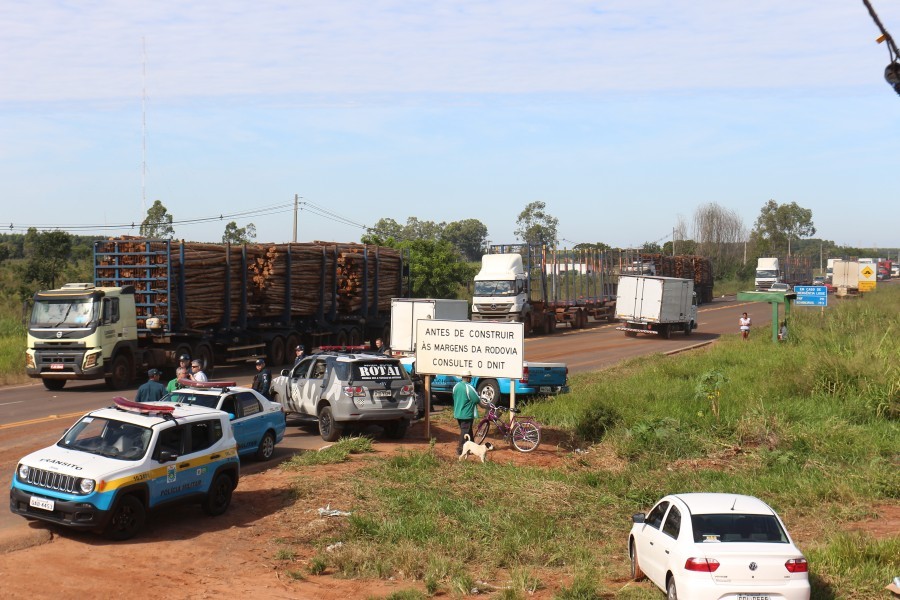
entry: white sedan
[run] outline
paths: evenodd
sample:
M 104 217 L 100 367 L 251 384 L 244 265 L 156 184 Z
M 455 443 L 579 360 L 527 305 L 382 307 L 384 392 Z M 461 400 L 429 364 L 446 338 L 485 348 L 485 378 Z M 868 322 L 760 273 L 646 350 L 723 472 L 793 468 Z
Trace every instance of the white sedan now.
M 691 600 L 808 600 L 810 596 L 807 560 L 793 542 L 775 511 L 762 501 L 750 496 L 722 493 L 689 493 L 665 496 L 648 514 L 634 514 L 628 543 L 633 579 L 638 580 L 645 576 L 666 593 L 669 600 L 680 598 Z

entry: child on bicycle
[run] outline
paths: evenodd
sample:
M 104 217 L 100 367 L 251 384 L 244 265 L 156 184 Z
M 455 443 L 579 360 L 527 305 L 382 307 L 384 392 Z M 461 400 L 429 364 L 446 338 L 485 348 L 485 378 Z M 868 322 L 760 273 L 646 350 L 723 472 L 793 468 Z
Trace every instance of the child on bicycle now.
M 454 386 L 452 391 L 454 412 L 454 416 L 457 420 L 460 428 L 460 432 L 457 450 L 457 455 L 461 455 L 463 446 L 466 440 L 464 436 L 468 435 L 470 439 L 474 439 L 473 423 L 480 398 L 476 390 L 471 384 L 471 372 L 467 371 L 460 381 Z

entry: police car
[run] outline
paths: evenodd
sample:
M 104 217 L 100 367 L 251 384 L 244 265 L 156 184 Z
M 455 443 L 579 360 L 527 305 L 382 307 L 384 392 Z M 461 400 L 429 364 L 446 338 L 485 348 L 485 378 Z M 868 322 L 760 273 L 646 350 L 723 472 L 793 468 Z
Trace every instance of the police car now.
M 228 414 L 218 410 L 197 406 L 178 406 L 167 403 L 137 403 L 117 397 L 113 406 L 89 412 L 73 425 L 56 444 L 22 458 L 11 481 L 10 510 L 28 519 L 38 519 L 73 528 L 100 531 L 115 540 L 130 539 L 142 528 L 148 511 L 171 503 L 190 501 L 199 502 L 207 514 L 220 515 L 226 511 L 239 480 L 239 457 Z
M 188 380 L 182 380 L 183 388 L 172 392 L 162 399 L 182 405 L 202 406 L 218 409 L 230 414 L 232 427 L 240 456 L 251 455 L 258 460 L 268 460 L 273 456 L 275 445 L 283 440 L 286 427 L 286 419 L 282 405 L 268 400 L 264 396 L 252 389 L 244 387 L 236 387 L 235 382 L 221 381 L 195 382 Z

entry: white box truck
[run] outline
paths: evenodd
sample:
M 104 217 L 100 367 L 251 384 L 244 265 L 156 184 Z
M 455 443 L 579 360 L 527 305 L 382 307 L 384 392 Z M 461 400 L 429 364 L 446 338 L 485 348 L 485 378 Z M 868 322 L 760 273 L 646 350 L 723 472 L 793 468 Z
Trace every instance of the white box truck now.
M 859 293 L 860 272 L 861 268 L 864 268 L 865 264 L 858 261 L 840 260 L 835 260 L 833 264 L 832 284 L 835 290 L 836 297 L 844 297 L 850 295 L 855 295 Z
M 694 282 L 689 279 L 647 276 L 621 276 L 619 282 L 615 316 L 626 324 L 616 328 L 633 337 L 639 333 L 656 334 L 667 339 L 672 331 L 682 331 L 688 336 L 697 326 L 697 299 L 694 289 Z
M 468 304 L 466 300 L 444 299 L 428 299 L 395 298 L 391 299 L 391 324 L 390 347 L 392 352 L 407 354 L 415 353 L 416 322 L 421 319 L 454 320 L 468 320 Z
M 781 282 L 781 275 L 778 257 L 758 257 L 755 279 L 755 291 L 768 291 L 774 283 Z

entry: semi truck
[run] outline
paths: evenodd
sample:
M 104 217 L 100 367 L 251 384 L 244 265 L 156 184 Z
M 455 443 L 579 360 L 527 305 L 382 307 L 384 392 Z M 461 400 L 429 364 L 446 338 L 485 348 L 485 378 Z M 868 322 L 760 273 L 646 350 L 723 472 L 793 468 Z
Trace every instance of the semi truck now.
M 681 331 L 689 336 L 697 326 L 697 296 L 694 290 L 694 280 L 679 278 L 644 276 L 622 276 L 619 281 L 616 308 L 616 317 L 625 324 L 616 328 L 631 336 L 635 336 L 640 333 L 659 335 L 668 339 L 672 331 Z
M 755 281 L 755 291 L 766 291 L 770 289 L 773 283 L 786 283 L 792 286 L 811 284 L 813 279 L 812 268 L 812 263 L 809 257 L 797 256 L 788 257 L 758 257 Z
M 416 335 L 416 322 L 422 319 L 468 321 L 468 303 L 464 300 L 439 299 L 397 298 L 391 301 L 391 350 L 393 354 L 401 356 L 401 362 L 414 379 L 418 393 L 423 391 L 423 384 L 415 369 Z M 472 384 L 484 400 L 496 403 L 515 390 L 516 398 L 526 398 L 531 396 L 567 393 L 569 389 L 567 380 L 568 370 L 566 363 L 549 363 L 525 362 L 523 377 L 515 380 L 503 377 L 473 377 Z M 460 381 L 459 377 L 448 375 L 437 375 L 432 378 L 430 388 L 433 395 L 439 398 L 445 397 L 452 393 L 452 388 Z
M 403 255 L 394 249 L 367 245 L 318 242 L 302 244 L 248 245 L 206 244 L 136 238 L 121 238 L 94 242 L 94 282 L 67 284 L 58 289 L 36 292 L 27 335 L 26 374 L 40 379 L 48 390 L 61 390 L 69 380 L 104 380 L 112 389 L 126 388 L 140 371 L 154 367 L 171 371 L 182 354 L 200 361 L 207 375 L 216 364 L 242 362 L 265 356 L 273 367 L 287 363 L 289 350 L 299 343 L 353 345 L 379 337 L 388 338 L 391 298 L 403 296 L 409 283 Z
M 615 289 L 619 271 L 618 257 L 594 250 L 580 250 L 550 249 L 544 246 L 516 244 L 491 246 L 491 253 L 483 255 L 481 269 L 475 277 L 471 316 L 472 321 L 523 322 L 526 334 L 554 333 L 558 325 L 568 324 L 571 328 L 584 328 L 589 318 L 610 320 L 614 317 Z

